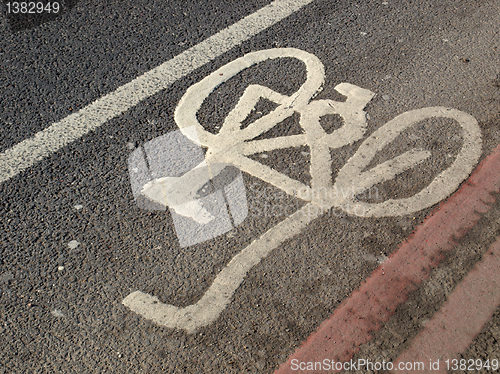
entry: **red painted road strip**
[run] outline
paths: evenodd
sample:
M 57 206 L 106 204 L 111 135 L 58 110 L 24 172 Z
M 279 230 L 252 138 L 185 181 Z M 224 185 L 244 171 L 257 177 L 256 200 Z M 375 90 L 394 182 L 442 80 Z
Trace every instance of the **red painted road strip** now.
M 399 363 L 416 362 L 424 362 L 426 370 L 418 373 L 447 373 L 449 368 L 453 367 L 451 360 L 457 358 L 460 353 L 464 352 L 477 336 L 485 324 L 490 320 L 500 303 L 500 236 L 482 259 L 457 287 L 442 307 L 426 325 L 424 329 L 415 338 L 411 343 L 409 348 L 400 356 L 394 364 L 394 368 L 399 368 Z M 436 365 L 431 368 L 429 364 L 429 359 Z M 412 373 L 413 371 L 398 371 L 398 373 Z M 449 359 L 448 365 L 443 361 Z M 477 370 L 475 363 L 473 367 Z
M 457 192 L 436 208 L 433 212 L 387 260 L 377 268 L 362 286 L 341 303 L 332 316 L 321 324 L 317 331 L 311 335 L 293 355 L 277 370 L 274 374 L 297 373 L 311 373 L 311 371 L 292 370 L 291 362 L 319 362 L 325 359 L 343 362 L 349 361 L 362 345 L 371 339 L 373 333 L 379 330 L 395 311 L 397 307 L 406 301 L 410 293 L 415 290 L 429 276 L 431 269 L 437 266 L 445 253 L 451 250 L 457 245 L 457 241 L 467 233 L 480 219 L 479 213 L 486 213 L 490 208 L 489 204 L 495 201 L 491 193 L 500 191 L 500 145 L 475 169 L 470 177 Z

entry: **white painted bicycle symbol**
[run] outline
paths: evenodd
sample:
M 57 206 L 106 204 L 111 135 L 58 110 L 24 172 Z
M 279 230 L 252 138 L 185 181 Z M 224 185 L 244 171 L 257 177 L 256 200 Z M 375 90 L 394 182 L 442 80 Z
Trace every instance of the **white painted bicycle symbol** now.
M 431 107 L 409 111 L 397 116 L 374 132 L 366 139 L 333 180 L 331 166 L 331 150 L 351 144 L 363 138 L 367 125 L 365 107 L 375 94 L 368 90 L 346 83 L 339 84 L 334 88 L 348 99 L 344 102 L 311 99 L 321 90 L 325 77 L 323 65 L 316 56 L 298 49 L 280 48 L 250 53 L 225 65 L 188 89 L 175 110 L 175 120 L 182 133 L 192 141 L 207 149 L 204 164 L 230 164 L 288 193 L 292 191 L 306 191 L 301 197 L 308 203 L 255 240 L 234 257 L 217 276 L 213 283 L 197 303 L 181 308 L 160 302 L 157 297 L 138 291 L 132 293 L 123 300 L 123 304 L 144 317 L 164 326 L 183 329 L 191 333 L 215 320 L 231 301 L 233 295 L 250 269 L 286 240 L 297 235 L 313 220 L 320 216 L 326 207 L 347 210 L 352 214 L 367 217 L 397 216 L 413 213 L 431 206 L 446 198 L 464 181 L 476 165 L 481 153 L 481 134 L 476 120 L 470 115 L 455 109 L 440 107 Z M 429 185 L 411 197 L 372 203 L 356 201 L 354 196 L 344 196 L 333 192 L 342 189 L 347 190 L 353 183 L 361 193 L 380 183 L 384 182 L 425 161 L 431 155 L 430 151 L 413 149 L 368 170 L 364 171 L 376 154 L 412 125 L 433 117 L 450 118 L 461 126 L 462 147 L 451 166 L 435 177 Z M 225 120 L 218 134 L 209 133 L 199 124 L 196 115 L 205 99 L 220 85 L 247 68 L 266 60 L 294 57 L 304 63 L 307 69 L 307 80 L 297 92 L 290 96 L 283 95 L 261 85 L 250 85 Z M 263 152 L 304 145 L 310 146 L 311 162 L 310 166 L 311 186 L 306 185 L 246 156 Z M 256 140 L 255 139 L 295 113 L 299 113 L 303 134 Z M 276 109 L 242 129 L 242 124 L 261 97 L 278 104 Z M 343 119 L 345 125 L 328 134 L 320 124 L 320 118 L 330 114 L 339 114 Z M 332 192 L 320 195 L 317 190 Z

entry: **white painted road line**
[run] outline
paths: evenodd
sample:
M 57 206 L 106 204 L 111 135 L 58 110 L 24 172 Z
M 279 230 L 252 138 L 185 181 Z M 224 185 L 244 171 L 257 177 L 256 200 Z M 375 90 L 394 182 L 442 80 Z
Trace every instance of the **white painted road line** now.
M 75 113 L 58 122 L 0 154 L 0 183 L 5 182 L 44 158 L 102 125 L 112 118 L 120 115 L 143 100 L 166 88 L 177 80 L 183 77 L 257 34 L 282 20 L 314 0 L 276 0 L 270 4 L 187 50 L 179 55 L 122 86 Z
M 234 293 L 243 281 L 247 273 L 273 250 L 288 239 L 299 234 L 306 225 L 323 213 L 320 208 L 314 207 L 314 203 L 309 203 L 269 230 L 236 255 L 218 275 L 212 284 L 199 301 L 183 308 L 160 302 L 158 297 L 138 291 L 132 292 L 121 302 L 127 307 L 146 318 L 166 327 L 183 329 L 190 333 L 194 333 L 198 329 L 215 321 L 231 301 Z

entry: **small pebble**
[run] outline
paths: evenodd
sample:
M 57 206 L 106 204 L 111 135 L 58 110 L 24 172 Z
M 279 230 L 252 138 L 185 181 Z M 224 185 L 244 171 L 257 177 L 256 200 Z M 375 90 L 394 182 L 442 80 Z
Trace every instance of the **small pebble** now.
M 51 311 L 51 314 L 56 317 L 60 318 L 61 317 L 65 317 L 65 316 L 60 310 L 56 309 L 55 309 Z
M 258 156 L 261 158 L 265 158 L 263 159 L 268 158 L 268 155 L 263 153 Z
M 62 271 L 66 268 L 64 266 L 58 266 L 58 271 Z
M 68 247 L 71 249 L 75 249 L 80 243 L 78 241 L 74 240 L 73 240 L 68 243 Z
M 73 207 L 77 210 L 80 210 L 84 207 L 82 205 L 78 204 Z

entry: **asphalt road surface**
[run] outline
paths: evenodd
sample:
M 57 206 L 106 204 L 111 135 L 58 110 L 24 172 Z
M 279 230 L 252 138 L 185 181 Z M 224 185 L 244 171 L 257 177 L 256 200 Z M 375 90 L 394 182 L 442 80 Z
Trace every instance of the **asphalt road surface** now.
M 0 32 L 0 373 L 273 373 L 393 254 L 439 203 L 454 193 L 500 142 L 500 1 L 320 1 L 81 1 L 62 4 L 60 15 L 17 23 L 4 1 Z M 354 359 L 397 361 L 500 234 L 500 204 L 493 199 L 477 221 L 438 262 L 386 321 L 353 351 Z M 169 164 L 179 154 L 167 148 L 148 153 L 148 142 L 173 132 L 201 151 L 209 164 L 235 164 L 241 182 L 235 190 L 226 190 L 213 211 L 197 210 L 188 214 L 163 196 L 156 210 L 146 210 L 132 190 L 135 176 L 130 154 L 148 156 L 146 167 Z M 500 360 L 500 313 L 494 304 L 493 315 L 456 356 L 463 359 Z M 179 178 L 185 171 L 176 175 L 152 174 L 142 184 L 162 177 Z M 315 199 L 322 191 L 335 191 L 335 198 Z M 287 372 L 332 372 L 286 368 Z M 188 152 L 178 159 L 196 164 Z M 232 217 L 216 211 L 227 206 Z M 214 217 L 214 227 L 202 227 Z M 217 220 L 226 217 L 226 230 Z M 236 210 L 230 201 L 244 203 Z

